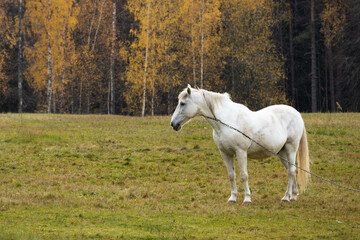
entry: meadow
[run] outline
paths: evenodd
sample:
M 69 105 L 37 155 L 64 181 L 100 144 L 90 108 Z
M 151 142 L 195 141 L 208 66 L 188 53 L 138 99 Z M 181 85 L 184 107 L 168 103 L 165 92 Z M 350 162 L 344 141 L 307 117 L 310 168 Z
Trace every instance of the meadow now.
M 288 185 L 285 169 L 276 157 L 263 160 L 248 160 L 250 188 L 252 192 L 252 204 L 242 205 L 243 196 L 241 178 L 236 178 L 239 189 L 238 203 L 227 203 L 230 193 L 230 185 L 225 166 L 212 138 L 212 129 L 203 119 L 197 118 L 188 124 L 179 132 L 174 132 L 170 126 L 170 117 L 135 117 L 94 115 L 0 114 L 0 239 L 297 239 L 360 239 L 360 194 L 330 184 L 313 177 L 307 191 L 299 195 L 296 202 L 286 203 L 280 202 Z M 303 114 L 308 134 L 312 171 L 322 176 L 355 188 L 360 189 L 360 113 L 324 114 Z M 239 170 L 236 164 L 236 172 L 239 177 Z

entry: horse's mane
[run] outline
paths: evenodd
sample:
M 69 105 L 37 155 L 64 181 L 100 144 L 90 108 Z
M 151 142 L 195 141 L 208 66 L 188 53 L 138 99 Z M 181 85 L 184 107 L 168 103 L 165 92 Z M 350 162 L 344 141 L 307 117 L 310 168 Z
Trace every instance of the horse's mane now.
M 215 112 L 214 111 L 215 106 L 220 104 L 224 102 L 225 101 L 231 100 L 230 97 L 231 96 L 227 93 L 221 93 L 213 92 L 202 89 L 199 89 L 200 93 L 203 94 L 205 101 L 211 112 Z
M 205 101 L 211 112 L 213 112 L 216 105 L 223 103 L 224 101 L 231 100 L 230 95 L 227 93 L 220 93 L 208 91 L 204 89 L 192 89 L 192 91 L 196 91 L 200 93 L 204 98 Z M 186 89 L 179 94 L 179 99 L 187 98 L 188 94 L 187 92 Z

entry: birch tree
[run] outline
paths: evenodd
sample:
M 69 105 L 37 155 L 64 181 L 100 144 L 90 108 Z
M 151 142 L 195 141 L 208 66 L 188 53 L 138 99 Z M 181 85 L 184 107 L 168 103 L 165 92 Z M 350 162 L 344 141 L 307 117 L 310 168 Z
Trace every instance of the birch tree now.
M 114 20 L 114 2 L 116 7 L 117 1 L 111 1 L 101 0 L 97 1 L 86 0 L 79 2 L 79 8 L 83 10 L 78 14 L 78 23 L 76 27 L 76 32 L 80 33 L 75 40 L 78 50 L 76 54 L 76 67 L 78 70 L 75 77 L 76 81 L 73 83 L 74 99 L 74 109 L 79 113 L 89 113 L 94 112 L 111 114 L 115 112 L 115 66 L 116 54 L 115 54 L 117 42 L 116 41 L 116 19 Z M 116 8 L 115 19 L 117 15 Z M 112 99 L 114 103 L 111 103 Z
M 113 10 L 112 29 L 111 49 L 110 70 L 110 75 L 108 99 L 108 114 L 114 114 L 115 112 L 115 98 L 114 79 L 114 74 L 115 50 L 116 30 L 116 2 L 117 1 L 113 0 Z
M 132 1 L 128 6 L 130 10 L 140 22 L 140 29 L 138 30 L 132 29 L 133 33 L 138 39 L 131 45 L 130 52 L 130 65 L 127 74 L 127 86 L 129 91 L 125 94 L 127 101 L 130 105 L 133 105 L 131 111 L 137 111 L 139 102 L 141 105 L 140 115 L 145 117 L 146 111 L 147 92 L 149 83 L 149 75 L 148 77 L 149 69 L 148 62 L 150 57 L 149 54 L 155 51 L 149 47 L 151 46 L 155 46 L 153 37 L 153 31 L 155 23 L 152 9 L 154 6 L 150 0 L 145 1 Z
M 205 4 L 205 0 L 202 0 L 202 4 L 201 19 L 201 59 L 200 76 L 200 88 L 203 88 L 204 86 L 203 82 L 204 68 L 204 26 Z
M 181 50 L 178 56 L 179 61 L 183 67 L 182 72 L 182 78 L 188 80 L 192 79 L 193 85 L 214 90 L 217 87 L 221 86 L 221 82 L 219 79 L 223 66 L 221 58 L 223 57 L 221 47 L 222 25 L 221 21 L 220 2 L 211 0 L 203 1 L 185 0 L 182 4 L 183 6 L 179 13 L 179 27 L 182 33 L 182 38 L 179 39 L 179 46 Z
M 23 0 L 19 0 L 18 21 L 18 97 L 19 101 L 18 106 L 18 112 L 21 113 L 23 112 L 23 86 L 23 35 L 22 30 L 23 10 Z
M 143 90 L 142 105 L 142 109 L 141 116 L 144 117 L 145 115 L 146 97 L 147 76 L 148 65 L 147 67 L 148 61 L 149 44 L 149 40 L 150 22 L 150 8 L 151 4 L 150 0 L 148 0 L 147 3 L 147 18 L 146 35 L 146 39 L 145 54 L 144 67 Z
M 64 88 L 65 81 L 66 62 L 70 59 L 70 54 L 66 54 L 69 47 L 69 37 L 76 23 L 76 12 L 74 8 L 74 0 L 68 0 L 65 2 L 61 2 L 49 0 L 45 2 L 33 0 L 27 0 L 27 7 L 26 16 L 32 27 L 30 35 L 37 40 L 34 45 L 27 46 L 24 52 L 30 64 L 25 74 L 28 79 L 30 84 L 41 97 L 42 103 L 39 110 L 46 109 L 46 113 L 56 112 L 58 107 L 57 102 Z
M 224 24 L 223 49 L 227 57 L 227 64 L 226 68 L 231 70 L 227 78 L 229 80 L 233 99 L 256 109 L 275 103 L 285 103 L 286 99 L 285 94 L 281 87 L 280 81 L 283 77 L 284 71 L 281 53 L 276 50 L 275 45 L 272 41 L 272 29 L 276 22 L 272 17 L 273 15 L 274 7 L 271 1 L 259 0 L 243 0 L 241 1 L 235 0 L 224 2 L 223 7 Z

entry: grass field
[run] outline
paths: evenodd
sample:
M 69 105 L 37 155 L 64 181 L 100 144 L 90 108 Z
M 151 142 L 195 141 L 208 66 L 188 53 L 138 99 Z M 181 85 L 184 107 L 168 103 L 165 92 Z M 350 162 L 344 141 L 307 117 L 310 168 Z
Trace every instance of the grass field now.
M 171 117 L 153 117 L 139 118 L 133 117 L 89 115 L 1 114 L 0 119 L 0 239 L 296 239 L 360 239 L 360 194 L 346 190 L 314 178 L 306 192 L 298 196 L 298 201 L 289 203 L 280 202 L 288 185 L 285 170 L 278 159 L 274 157 L 266 160 L 248 160 L 249 180 L 253 203 L 249 205 L 242 205 L 243 194 L 239 176 L 237 182 L 240 187 L 239 203 L 231 204 L 226 202 L 230 194 L 230 187 L 225 166 L 212 139 L 212 128 L 203 120 L 198 117 L 178 132 L 172 130 L 169 123 Z M 303 114 L 308 134 L 312 171 L 322 176 L 355 188 L 360 188 L 360 114 Z

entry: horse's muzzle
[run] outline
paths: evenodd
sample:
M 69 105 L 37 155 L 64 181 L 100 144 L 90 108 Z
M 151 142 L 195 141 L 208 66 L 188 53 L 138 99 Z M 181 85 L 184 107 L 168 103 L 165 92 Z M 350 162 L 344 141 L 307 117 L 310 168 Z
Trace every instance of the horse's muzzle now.
M 171 125 L 175 131 L 178 131 L 182 128 L 181 127 L 180 123 L 175 124 L 174 122 L 171 122 Z

